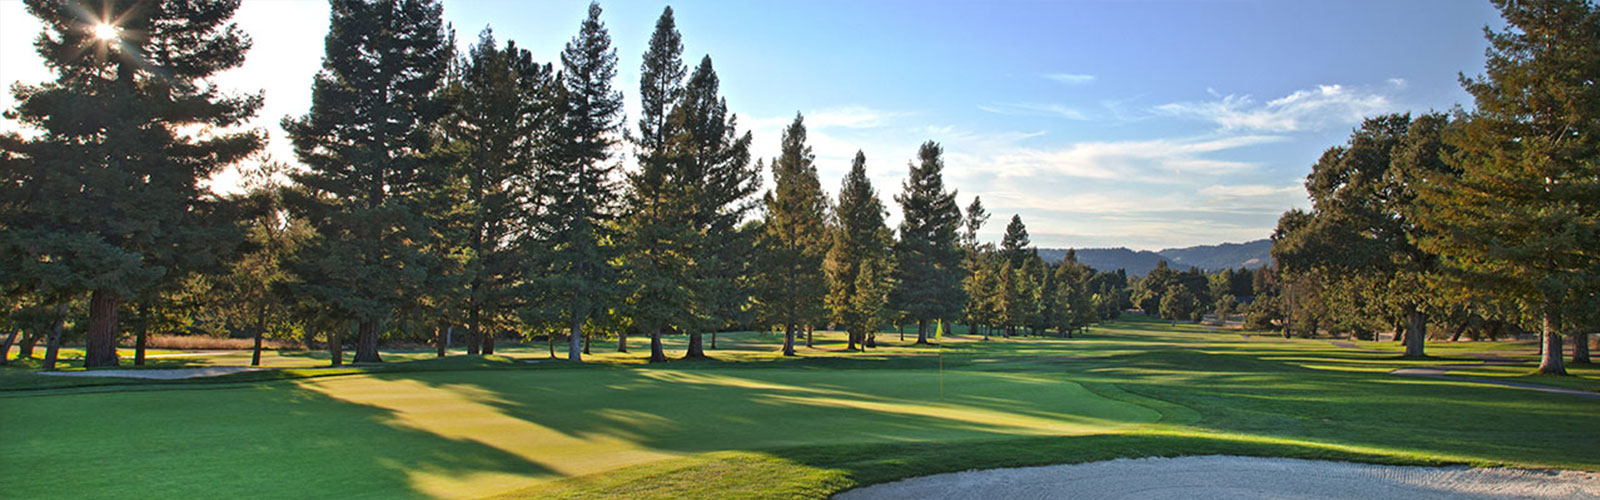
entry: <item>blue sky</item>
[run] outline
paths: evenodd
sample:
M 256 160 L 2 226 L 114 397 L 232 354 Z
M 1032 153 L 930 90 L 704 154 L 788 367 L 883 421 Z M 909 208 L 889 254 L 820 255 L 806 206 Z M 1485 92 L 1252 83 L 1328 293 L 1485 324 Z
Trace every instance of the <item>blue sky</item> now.
M 1488 1 L 1212 1 L 1039 2 L 837 1 L 773 2 L 673 1 L 689 64 L 710 53 L 740 127 L 754 131 L 759 155 L 775 155 L 781 129 L 797 111 L 806 114 L 824 186 L 835 191 L 856 149 L 865 150 L 873 180 L 886 200 L 895 193 L 918 144 L 933 139 L 946 147 L 946 183 L 959 190 L 963 207 L 977 194 L 994 214 L 985 236 L 996 240 L 1010 214 L 1020 213 L 1039 246 L 1159 248 L 1266 238 L 1282 210 L 1307 205 L 1300 183 L 1321 150 L 1342 142 L 1361 117 L 1390 112 L 1440 110 L 1471 103 L 1457 83 L 1457 74 L 1482 72 L 1484 25 L 1501 26 Z M 326 3 L 294 0 L 245 0 L 237 21 L 257 42 L 245 66 L 218 80 L 228 89 L 266 91 L 267 104 L 257 125 L 275 136 L 272 154 L 290 160 L 276 123 L 284 114 L 304 114 L 326 31 Z M 514 39 L 544 61 L 553 61 L 586 12 L 586 3 L 497 0 L 445 0 L 445 13 L 464 47 L 490 24 L 500 40 Z M 624 91 L 630 117 L 637 116 L 637 69 L 662 1 L 609 1 L 601 3 L 620 58 L 618 87 Z M 0 83 L 48 79 L 28 44 L 39 29 L 16 0 L 0 0 Z M 227 191 L 237 181 L 225 175 L 214 184 Z

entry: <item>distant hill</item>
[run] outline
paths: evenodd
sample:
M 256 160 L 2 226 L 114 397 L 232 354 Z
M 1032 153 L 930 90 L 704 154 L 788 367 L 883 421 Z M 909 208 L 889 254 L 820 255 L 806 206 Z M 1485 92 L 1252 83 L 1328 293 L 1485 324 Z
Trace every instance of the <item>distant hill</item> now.
M 1126 269 L 1130 276 L 1143 276 L 1163 260 L 1176 269 L 1185 270 L 1192 266 L 1211 271 L 1227 268 L 1258 268 L 1270 263 L 1271 240 L 1263 239 L 1244 243 L 1225 243 L 1218 245 L 1205 245 L 1182 248 L 1164 249 L 1156 252 L 1131 250 L 1126 248 L 1102 248 L 1076 249 L 1077 259 L 1097 270 Z M 1052 263 L 1062 261 L 1068 249 L 1041 249 L 1039 255 Z

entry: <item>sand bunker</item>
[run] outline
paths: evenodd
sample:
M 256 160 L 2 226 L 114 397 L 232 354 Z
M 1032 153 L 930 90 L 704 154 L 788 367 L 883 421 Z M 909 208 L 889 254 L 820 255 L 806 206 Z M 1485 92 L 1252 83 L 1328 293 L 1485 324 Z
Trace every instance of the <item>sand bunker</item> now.
M 1417 499 L 1600 499 L 1600 473 L 1452 467 L 1443 468 L 1386 466 L 1292 459 L 1222 456 L 1127 459 L 1082 464 L 970 471 L 921 477 L 847 491 L 834 498 L 841 500 L 927 499 L 1198 499 L 1383 499 L 1394 498 Z

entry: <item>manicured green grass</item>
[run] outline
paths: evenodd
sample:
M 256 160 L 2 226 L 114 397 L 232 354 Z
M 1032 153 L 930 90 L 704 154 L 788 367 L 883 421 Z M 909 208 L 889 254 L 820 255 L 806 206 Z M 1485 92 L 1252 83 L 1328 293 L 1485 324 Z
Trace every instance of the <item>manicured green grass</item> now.
M 1449 463 L 1600 470 L 1594 424 L 1600 401 L 1475 384 L 1388 375 L 1395 367 L 1470 363 L 1469 349 L 1436 349 L 1442 359 L 1405 360 L 1392 353 L 1342 349 L 1322 340 L 1287 340 L 1154 322 L 1124 321 L 1075 339 L 1014 338 L 989 341 L 948 335 L 942 348 L 902 345 L 894 333 L 879 335 L 892 346 L 864 354 L 840 352 L 842 336 L 828 332 L 798 360 L 775 355 L 780 336 L 769 333 L 723 334 L 711 361 L 642 365 L 646 339 L 631 339 L 630 354 L 614 354 L 615 343 L 595 344 L 591 363 L 579 366 L 547 359 L 544 344 L 509 347 L 490 359 L 460 357 L 392 363 L 342 374 L 311 371 L 238 374 L 217 380 L 9 390 L 0 385 L 0 469 L 13 474 L 5 493 L 23 498 L 202 497 L 298 498 L 328 496 L 367 498 L 575 497 L 580 498 L 816 498 L 861 485 L 938 472 L 1143 456 L 1221 453 L 1424 464 Z M 1510 357 L 1527 355 L 1518 345 L 1482 343 Z M 682 338 L 673 338 L 668 348 L 681 353 Z

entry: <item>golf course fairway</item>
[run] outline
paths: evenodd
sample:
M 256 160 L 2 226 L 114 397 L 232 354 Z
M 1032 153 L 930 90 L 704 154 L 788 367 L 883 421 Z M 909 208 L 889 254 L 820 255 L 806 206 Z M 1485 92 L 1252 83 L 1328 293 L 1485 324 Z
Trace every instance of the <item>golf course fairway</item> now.
M 400 362 L 354 374 L 255 381 L 248 374 L 184 383 L 133 382 L 60 388 L 0 390 L 0 469 L 11 473 L 4 494 L 20 498 L 230 497 L 273 498 L 693 497 L 808 498 L 912 476 L 970 469 L 1083 462 L 1123 457 L 1217 454 L 1293 457 L 1398 464 L 1456 464 L 1600 470 L 1594 426 L 1600 401 L 1445 380 L 1398 377 L 1386 372 L 1404 366 L 1461 364 L 1465 347 L 1438 347 L 1439 359 L 1410 360 L 1397 357 L 1386 344 L 1358 351 L 1315 340 L 1289 340 L 1144 321 L 1122 321 L 1074 339 L 946 337 L 943 349 L 900 344 L 890 333 L 879 337 L 892 346 L 863 354 L 842 352 L 842 335 L 827 333 L 795 360 L 774 356 L 772 333 L 725 334 L 711 361 L 639 364 L 639 354 L 607 353 L 582 366 L 546 359 L 538 344 L 505 351 L 509 356 Z M 1480 343 L 1476 348 L 1511 357 L 1527 356 L 1527 345 Z M 1566 385 L 1595 383 L 1592 372 Z

